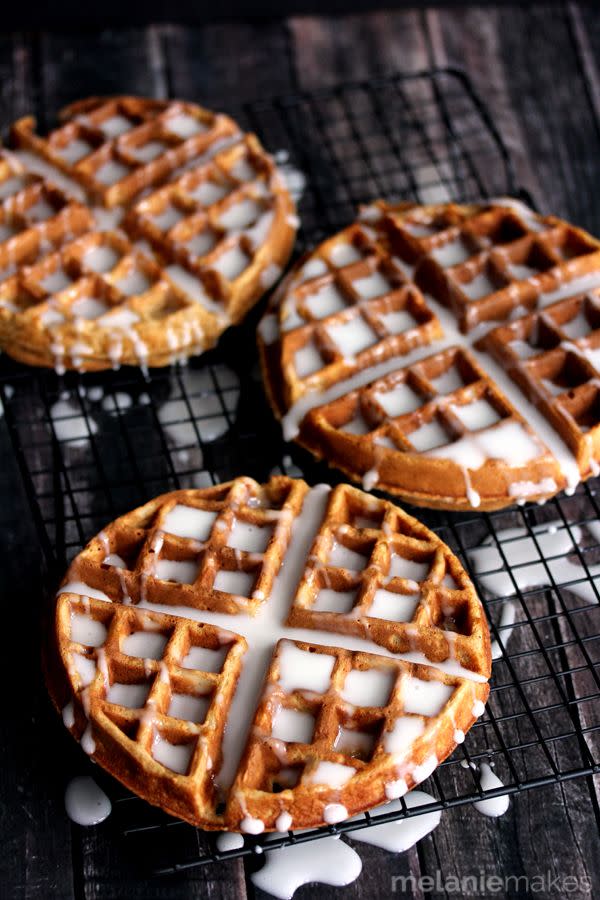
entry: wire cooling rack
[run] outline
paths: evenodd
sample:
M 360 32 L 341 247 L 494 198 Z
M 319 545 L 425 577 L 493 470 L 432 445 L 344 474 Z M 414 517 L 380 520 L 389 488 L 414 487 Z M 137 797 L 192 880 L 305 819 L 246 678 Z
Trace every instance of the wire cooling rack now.
M 242 849 L 218 853 L 213 838 L 148 806 L 106 778 L 119 830 L 156 872 L 168 872 L 397 819 L 600 772 L 600 605 L 594 577 L 600 570 L 597 483 L 591 480 L 570 497 L 563 495 L 546 504 L 487 514 L 416 511 L 464 561 L 486 603 L 496 650 L 491 696 L 485 713 L 450 759 L 440 766 L 426 784 L 437 800 L 426 806 L 361 816 L 351 822 L 276 838 L 247 838 Z M 257 312 L 244 325 L 225 335 L 218 348 L 187 366 L 143 373 L 132 369 L 101 375 L 63 377 L 2 362 L 0 389 L 10 441 L 23 478 L 43 556 L 50 591 L 76 551 L 109 520 L 167 489 L 205 486 L 243 473 L 265 481 L 273 471 L 334 483 L 338 477 L 297 448 L 285 445 L 265 402 L 257 373 L 254 337 Z M 498 194 L 526 195 L 515 182 L 510 158 L 490 117 L 463 74 L 453 69 L 384 78 L 324 91 L 262 101 L 227 110 L 258 133 L 267 146 L 303 174 L 306 181 L 299 209 L 302 221 L 299 250 L 352 221 L 357 205 L 379 196 L 434 202 L 477 199 Z M 475 770 L 482 761 L 490 761 L 505 787 L 482 793 Z

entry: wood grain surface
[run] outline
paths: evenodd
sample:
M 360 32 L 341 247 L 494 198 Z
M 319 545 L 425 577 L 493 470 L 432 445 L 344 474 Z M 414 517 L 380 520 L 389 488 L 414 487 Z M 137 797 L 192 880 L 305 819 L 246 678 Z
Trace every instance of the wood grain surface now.
M 298 89 L 310 89 L 383 73 L 447 65 L 463 67 L 485 101 L 515 161 L 517 176 L 540 206 L 600 233 L 600 20 L 596 6 L 564 3 L 476 8 L 411 10 L 330 17 L 306 17 L 266 23 L 221 23 L 195 27 L 164 25 L 82 33 L 11 33 L 0 36 L 0 94 L 3 127 L 18 116 L 33 111 L 44 129 L 62 104 L 88 94 L 121 92 L 190 98 L 214 107 Z M 6 603 L 5 635 L 18 642 L 22 652 L 18 671 L 3 658 L 5 724 L 0 749 L 0 895 L 4 898 L 144 898 L 236 898 L 259 896 L 248 879 L 249 865 L 240 860 L 203 867 L 174 878 L 144 879 L 107 824 L 87 830 L 71 826 L 61 807 L 66 776 L 81 767 L 80 751 L 61 728 L 47 702 L 39 664 L 39 635 L 34 614 L 25 630 L 22 604 L 36 600 L 42 591 L 32 525 L 4 428 L 0 432 L 2 494 L 15 499 L 0 514 L 4 532 L 2 584 L 18 601 Z M 393 876 L 507 874 L 530 877 L 543 873 L 589 877 L 600 893 L 599 785 L 585 778 L 524 793 L 512 800 L 508 813 L 499 820 L 486 819 L 466 807 L 446 811 L 437 830 L 409 852 L 397 856 L 361 844 L 363 871 L 358 880 L 343 891 L 315 885 L 298 890 L 296 897 L 385 897 L 391 894 Z M 414 897 L 442 898 L 454 896 L 451 891 L 436 888 L 426 893 L 417 889 Z M 558 897 L 551 887 L 535 897 Z M 544 688 L 540 687 L 537 704 L 545 703 Z M 530 896 L 519 887 L 509 896 Z

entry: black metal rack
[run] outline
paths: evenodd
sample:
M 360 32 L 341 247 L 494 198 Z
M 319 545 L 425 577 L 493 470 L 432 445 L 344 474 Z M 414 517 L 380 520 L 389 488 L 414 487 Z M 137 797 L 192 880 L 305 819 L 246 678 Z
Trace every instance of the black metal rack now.
M 589 569 L 600 560 L 600 547 L 586 524 L 600 517 L 595 480 L 542 506 L 530 506 L 489 514 L 456 514 L 416 511 L 459 554 L 485 598 L 494 636 L 502 644 L 503 629 L 497 629 L 501 599 L 485 595 L 485 571 L 474 572 L 468 552 L 487 540 L 497 551 L 512 585 L 517 615 L 509 649 L 495 662 L 491 696 L 484 716 L 470 731 L 464 744 L 433 775 L 427 784 L 438 799 L 434 804 L 392 813 L 366 814 L 355 821 L 278 838 L 246 839 L 243 849 L 218 853 L 213 838 L 154 809 L 106 778 L 120 830 L 157 872 L 169 872 L 383 822 L 600 772 L 600 598 Z M 254 333 L 258 312 L 239 328 L 225 335 L 217 348 L 189 365 L 146 373 L 131 369 L 100 375 L 60 377 L 2 361 L 0 391 L 13 452 L 20 468 L 51 589 L 73 555 L 107 521 L 165 490 L 214 483 L 244 473 L 265 481 L 273 470 L 302 475 L 311 483 L 340 479 L 297 448 L 285 445 L 264 400 L 256 368 Z M 498 194 L 527 195 L 516 183 L 509 155 L 483 105 L 460 70 L 438 70 L 410 75 L 398 75 L 317 92 L 270 99 L 227 110 L 260 135 L 267 148 L 284 151 L 307 179 L 299 209 L 302 221 L 299 250 L 352 221 L 357 205 L 381 196 L 430 201 L 473 200 Z M 520 590 L 517 571 L 527 562 L 510 565 L 516 542 L 528 537 L 547 586 Z M 470 763 L 492 760 L 506 788 L 483 793 Z M 566 537 L 561 555 L 544 559 L 537 526 L 547 522 Z M 574 586 L 558 587 L 554 577 L 560 560 L 579 566 Z M 592 603 L 580 599 L 576 584 L 587 584 Z

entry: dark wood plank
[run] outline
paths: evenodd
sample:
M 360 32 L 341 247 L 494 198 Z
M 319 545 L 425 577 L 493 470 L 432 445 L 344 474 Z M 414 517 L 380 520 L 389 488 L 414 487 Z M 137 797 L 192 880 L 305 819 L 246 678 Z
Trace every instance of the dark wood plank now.
M 591 596 L 588 603 L 566 587 L 556 593 L 555 603 L 556 615 L 555 632 L 557 645 L 561 645 L 561 652 L 557 662 L 564 675 L 565 692 L 571 702 L 571 714 L 575 723 L 585 733 L 580 750 L 583 765 L 600 758 L 600 712 L 596 698 L 600 688 L 600 672 L 598 666 L 600 655 L 600 608 Z M 586 534 L 584 529 L 582 559 L 588 567 L 597 562 L 599 555 L 595 535 Z M 596 820 L 600 830 L 600 778 L 592 777 L 584 780 L 593 806 Z M 580 495 L 578 506 L 582 519 L 593 521 L 597 516 L 598 506 L 591 496 Z M 560 506 L 569 508 L 574 501 L 563 500 Z M 581 577 L 586 573 L 582 568 Z M 571 512 L 570 521 L 574 518 Z
M 9 125 L 11 121 L 30 112 L 33 97 L 32 70 L 32 45 L 20 33 L 5 34 L 0 37 L 0 108 L 2 112 L 2 119 L 0 127 L 4 128 Z
M 157 56 L 160 46 L 159 34 L 156 28 L 134 28 L 115 31 L 64 32 L 44 33 L 39 39 L 38 69 L 36 75 L 38 80 L 40 102 L 37 109 L 41 128 L 45 127 L 44 119 L 48 118 L 50 124 L 62 106 L 76 99 L 94 94 L 101 95 L 120 93 L 148 96 L 163 96 L 167 90 L 163 63 Z
M 426 14 L 432 64 L 439 66 L 455 66 L 467 72 L 475 88 L 489 109 L 494 121 L 512 156 L 515 166 L 518 180 L 537 196 L 540 190 L 525 144 L 524 135 L 524 124 L 515 111 L 509 89 L 511 72 L 505 70 L 500 51 L 500 39 L 498 13 L 497 9 L 470 8 L 451 11 L 445 10 L 428 10 Z
M 85 900 L 122 900 L 126 897 L 142 900 L 166 900 L 177 897 L 193 900 L 237 900 L 246 896 L 243 865 L 239 862 L 211 864 L 186 871 L 180 875 L 147 876 L 148 860 L 137 860 L 137 867 L 128 854 L 127 844 L 114 835 L 100 829 L 89 829 L 90 837 L 84 849 L 83 864 L 83 884 Z
M 600 211 L 595 200 L 600 186 L 600 177 L 596 163 L 600 143 L 580 63 L 564 6 L 535 4 L 516 8 L 470 9 L 437 13 L 445 49 L 445 62 L 466 67 L 476 87 L 488 104 L 516 160 L 521 181 L 528 186 L 542 209 L 569 217 L 596 232 L 600 231 Z
M 43 607 L 40 551 L 9 436 L 5 419 L 0 419 L 0 490 L 4 501 L 0 514 L 3 538 L 0 590 L 4 598 L 18 598 L 18 602 L 4 603 L 5 634 L 13 636 L 1 656 L 0 669 L 4 683 L 11 686 L 6 695 L 4 738 L 0 744 L 0 794 L 4 813 L 0 818 L 0 841 L 3 847 L 0 863 L 0 883 L 6 898 L 50 896 L 67 900 L 74 896 L 74 880 L 71 865 L 71 827 L 64 814 L 61 791 L 55 789 L 61 767 L 60 743 L 54 743 L 56 716 L 51 710 L 42 676 L 40 655 L 41 635 L 40 611 Z M 33 63 L 35 55 L 35 45 L 23 35 L 13 34 L 0 38 L 0 85 L 3 128 L 15 118 L 31 111 L 35 98 Z M 18 647 L 18 662 L 10 650 Z
M 288 50 L 288 30 L 283 22 L 272 23 L 212 24 L 202 28 L 188 28 L 180 26 L 169 26 L 165 32 L 164 43 L 171 94 L 205 104 L 209 107 L 235 111 L 242 103 L 292 90 L 295 85 L 295 75 Z
M 67 900 L 74 896 L 74 881 L 71 866 L 71 826 L 64 813 L 61 789 L 56 787 L 62 780 L 63 757 L 56 716 L 50 707 L 41 671 L 39 610 L 43 606 L 39 548 L 32 533 L 30 516 L 4 422 L 0 422 L 0 463 L 2 496 L 10 499 L 10 505 L 2 508 L 0 524 L 4 540 L 0 578 L 0 592 L 5 599 L 18 597 L 18 602 L 5 602 L 4 634 L 12 636 L 2 655 L 0 670 L 5 684 L 9 685 L 4 713 L 3 739 L 0 745 L 0 792 L 3 814 L 0 818 L 0 839 L 3 849 L 0 859 L 0 893 L 7 898 L 51 897 Z M 11 644 L 18 648 L 18 660 L 11 650 Z
M 505 67 L 513 67 L 516 73 L 510 84 L 513 104 L 526 125 L 524 129 L 529 156 L 535 160 L 543 196 L 544 207 L 566 215 L 596 233 L 600 231 L 600 210 L 596 201 L 600 187 L 600 175 L 596 162 L 600 149 L 600 140 L 593 118 L 578 57 L 566 21 L 563 7 L 534 6 L 530 9 L 521 21 L 510 20 L 512 28 L 508 27 L 510 12 L 503 9 L 499 14 L 499 24 L 503 35 L 502 52 Z M 552 113 L 548 115 L 548 98 L 550 94 Z M 558 65 L 560 76 L 556 77 Z
M 598 54 L 600 50 L 600 20 L 594 5 L 581 4 L 571 1 L 567 3 L 568 18 L 570 25 L 573 39 L 580 61 L 583 75 L 586 81 L 589 99 L 595 113 L 596 129 L 600 128 L 600 69 L 598 65 Z
M 290 25 L 294 39 L 294 47 L 298 77 L 301 87 L 310 89 L 397 70 L 417 71 L 427 66 L 427 49 L 420 14 L 413 10 L 379 12 L 366 15 L 351 15 L 335 17 L 305 17 L 292 19 Z
M 435 833 L 437 855 L 430 857 L 425 841 L 420 845 L 429 863 L 428 873 L 434 877 L 439 873 L 439 886 L 429 896 L 436 900 L 456 896 L 456 885 L 463 883 L 468 896 L 468 879 L 475 879 L 477 885 L 482 876 L 507 878 L 507 886 L 498 896 L 522 897 L 533 896 L 548 898 L 560 895 L 560 888 L 552 887 L 552 879 L 579 878 L 581 886 L 596 884 L 597 870 L 594 858 L 597 848 L 590 822 L 590 802 L 582 804 L 582 782 L 568 782 L 562 785 L 550 786 L 519 795 L 512 800 L 510 810 L 500 819 L 488 819 L 467 808 L 448 812 L 449 828 L 440 827 Z M 463 831 L 467 818 L 475 818 L 480 827 L 477 839 L 473 840 L 470 831 Z M 535 894 L 531 893 L 535 878 L 542 878 Z M 584 897 L 588 893 L 581 887 L 575 896 Z M 487 896 L 484 886 L 475 896 Z M 573 847 L 576 855 L 568 855 Z M 490 889 L 488 896 L 495 896 Z

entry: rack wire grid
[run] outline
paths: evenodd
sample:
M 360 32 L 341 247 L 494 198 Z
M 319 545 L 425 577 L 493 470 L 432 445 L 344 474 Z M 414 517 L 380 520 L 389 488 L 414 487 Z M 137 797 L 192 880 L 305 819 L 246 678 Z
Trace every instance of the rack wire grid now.
M 437 800 L 423 807 L 368 814 L 334 826 L 275 837 L 247 838 L 242 849 L 219 853 L 212 837 L 155 809 L 106 778 L 118 828 L 155 872 L 168 872 L 410 816 L 600 772 L 599 594 L 593 578 L 600 569 L 598 482 L 590 481 L 542 506 L 534 505 L 489 514 L 416 511 L 463 560 L 486 604 L 497 654 L 487 710 L 455 753 L 433 773 L 427 784 Z M 225 335 L 216 349 L 184 366 L 145 373 L 132 369 L 100 375 L 60 377 L 2 361 L 0 381 L 6 428 L 24 483 L 43 554 L 48 589 L 52 591 L 70 558 L 109 520 L 166 490 L 209 485 L 243 473 L 265 481 L 273 471 L 304 476 L 311 484 L 338 478 L 296 447 L 285 445 L 264 399 L 256 366 L 254 313 L 245 324 Z M 380 195 L 421 201 L 470 200 L 500 194 L 526 195 L 515 182 L 510 157 L 488 113 L 462 72 L 448 69 L 391 77 L 253 103 L 227 110 L 260 135 L 265 145 L 302 172 L 307 182 L 299 207 L 302 223 L 299 251 L 350 222 L 358 205 Z M 485 760 L 493 764 L 505 787 L 483 792 L 473 767 Z M 508 595 L 515 623 L 504 612 Z

